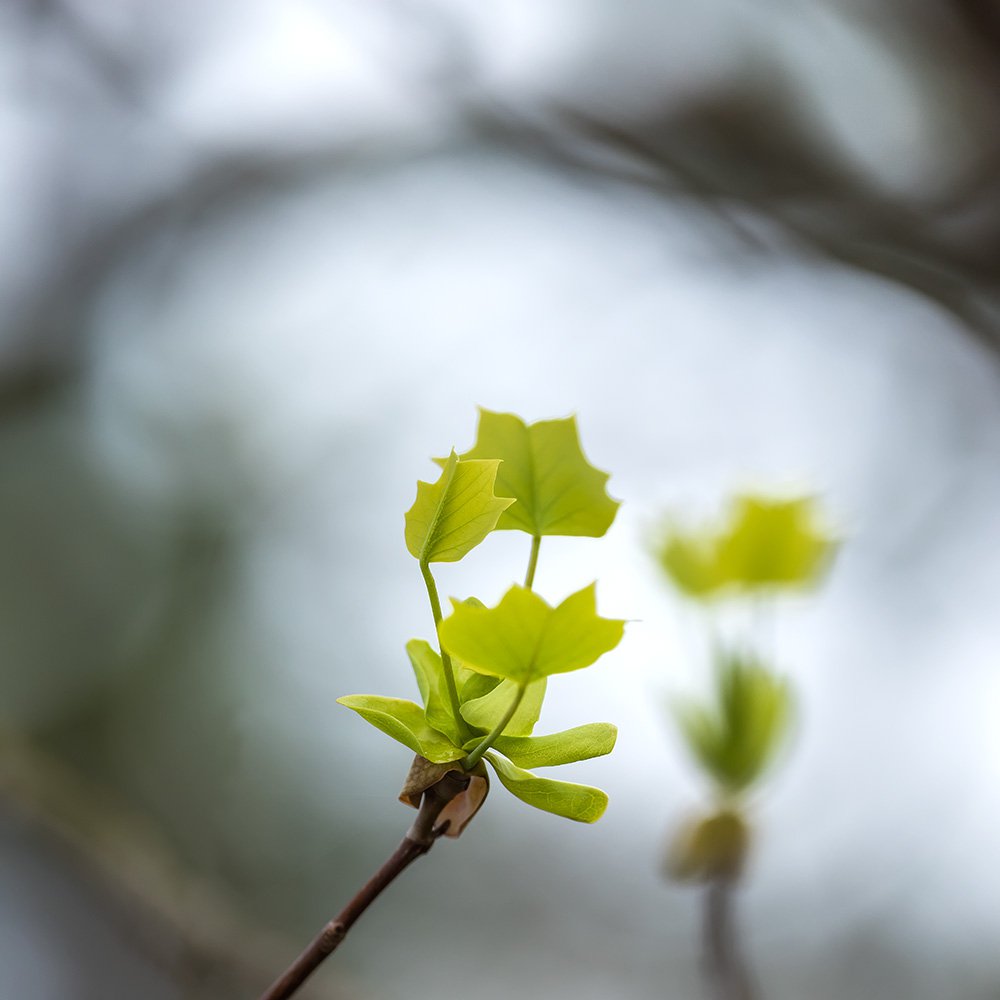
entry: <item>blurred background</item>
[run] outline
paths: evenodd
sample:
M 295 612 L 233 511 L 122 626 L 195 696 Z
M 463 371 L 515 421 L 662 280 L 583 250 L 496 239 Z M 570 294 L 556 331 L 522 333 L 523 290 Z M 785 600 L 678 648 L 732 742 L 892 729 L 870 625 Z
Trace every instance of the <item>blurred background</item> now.
M 739 904 L 747 951 L 767 1000 L 1000 998 L 998 824 L 1000 648 L 1000 185 L 1000 10 L 981 0 L 703 0 L 699 2 L 308 0 L 152 4 L 141 0 L 15 0 L 0 11 L 0 826 L 0 993 L 26 1000 L 255 997 L 395 847 L 412 816 L 396 799 L 409 755 L 333 702 L 347 692 L 416 696 L 402 645 L 433 630 L 419 571 L 403 545 L 403 516 L 433 456 L 472 445 L 478 404 L 535 420 L 577 413 L 585 450 L 624 505 L 606 539 L 547 539 L 535 584 L 553 602 L 597 577 L 602 614 L 632 619 L 624 643 L 590 672 L 554 679 L 540 733 L 599 719 L 621 726 L 617 752 L 565 775 L 610 791 L 608 815 L 592 828 L 536 812 L 497 789 L 467 834 L 413 867 L 365 917 L 304 997 L 372 1000 L 435 997 L 459 984 L 478 999 L 700 996 L 697 893 L 663 882 L 659 868 L 669 831 L 704 793 L 668 721 L 668 699 L 704 672 L 691 646 L 688 614 L 656 574 L 646 543 L 664 511 L 700 520 L 735 488 L 816 490 L 845 544 L 824 590 L 782 610 L 777 655 L 798 689 L 796 741 L 756 808 L 757 851 Z M 440 573 L 441 590 L 495 601 L 524 568 L 528 539 L 508 531 Z

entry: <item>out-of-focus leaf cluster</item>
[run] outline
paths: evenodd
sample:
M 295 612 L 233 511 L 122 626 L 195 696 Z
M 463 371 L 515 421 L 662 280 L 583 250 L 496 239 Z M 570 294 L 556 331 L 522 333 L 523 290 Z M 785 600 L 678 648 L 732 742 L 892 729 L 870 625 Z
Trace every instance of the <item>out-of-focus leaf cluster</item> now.
M 724 523 L 719 529 L 685 532 L 669 529 L 654 549 L 659 563 L 673 583 L 687 596 L 701 600 L 742 593 L 803 589 L 814 585 L 822 578 L 835 550 L 835 541 L 821 523 L 814 498 L 806 497 L 778 500 L 752 495 L 734 497 Z
M 749 843 L 749 829 L 741 810 L 745 795 L 762 780 L 788 731 L 792 705 L 790 686 L 749 642 L 727 644 L 713 634 L 714 683 L 708 700 L 683 699 L 675 703 L 676 724 L 692 757 L 712 785 L 720 805 L 716 812 L 687 824 L 673 842 L 666 870 L 676 878 L 700 880 L 733 880 L 741 873 Z M 775 499 L 754 495 L 736 495 L 721 526 L 686 533 L 669 526 L 653 549 L 658 564 L 677 589 L 700 606 L 706 615 L 715 613 L 720 598 L 762 604 L 783 593 L 798 592 L 817 585 L 831 562 L 837 544 L 823 525 L 813 496 Z

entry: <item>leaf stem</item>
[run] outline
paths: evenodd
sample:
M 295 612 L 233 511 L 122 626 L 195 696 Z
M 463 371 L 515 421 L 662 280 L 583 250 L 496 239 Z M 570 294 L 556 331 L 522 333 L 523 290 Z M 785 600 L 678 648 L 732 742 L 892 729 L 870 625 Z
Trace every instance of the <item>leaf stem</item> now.
M 339 915 L 329 922 L 320 933 L 272 986 L 262 994 L 260 1000 L 287 1000 L 294 995 L 312 973 L 340 944 L 352 926 L 381 893 L 417 858 L 428 852 L 440 835 L 444 833 L 447 823 L 437 826 L 438 818 L 447 805 L 468 786 L 468 778 L 455 772 L 451 772 L 424 793 L 417 818 L 394 853 L 358 892 Z
M 525 589 L 532 590 L 533 583 L 536 570 L 541 540 L 541 535 L 533 535 L 528 565 L 524 585 Z
M 512 719 L 524 696 L 528 683 L 524 683 L 519 686 L 515 697 L 502 718 L 493 729 L 469 754 L 462 762 L 462 766 L 466 771 L 470 771 L 480 762 L 486 751 L 490 749 L 497 738 L 501 736 L 503 731 Z
M 420 567 L 427 589 L 435 625 L 448 694 L 453 716 L 459 729 L 467 739 L 471 732 L 460 711 L 460 703 L 453 666 L 450 656 L 440 641 L 439 631 L 442 618 L 441 606 L 436 584 L 427 561 L 420 559 Z

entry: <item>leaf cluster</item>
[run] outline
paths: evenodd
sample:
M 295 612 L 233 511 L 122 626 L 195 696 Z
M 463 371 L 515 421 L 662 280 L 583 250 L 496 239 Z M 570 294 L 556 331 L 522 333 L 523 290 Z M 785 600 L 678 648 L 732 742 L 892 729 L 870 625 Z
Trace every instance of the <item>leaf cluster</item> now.
M 745 791 L 763 775 L 786 731 L 790 716 L 791 700 L 787 681 L 774 675 L 752 654 L 719 651 L 717 655 L 714 704 L 706 705 L 691 701 L 680 702 L 676 707 L 676 715 L 680 729 L 692 754 L 726 796 L 735 796 Z
M 669 530 L 654 551 L 663 570 L 684 594 L 706 603 L 720 596 L 770 598 L 785 590 L 798 590 L 817 584 L 831 562 L 837 544 L 822 524 L 815 497 L 804 496 L 780 499 L 748 494 L 734 496 L 725 521 L 718 529 L 687 532 Z M 762 776 L 789 723 L 790 703 L 789 683 L 769 670 L 762 658 L 752 653 L 715 648 L 715 703 L 708 707 L 689 702 L 677 706 L 679 728 L 695 759 L 727 797 L 741 794 Z
M 662 569 L 681 591 L 693 599 L 708 600 L 725 594 L 772 592 L 782 589 L 804 589 L 818 583 L 829 565 L 836 547 L 836 542 L 820 521 L 815 498 L 809 496 L 779 499 L 747 494 L 735 496 L 721 528 L 685 532 L 669 528 L 655 548 L 655 554 Z
M 374 695 L 352 695 L 338 701 L 431 764 L 481 776 L 483 760 L 490 764 L 500 782 L 517 797 L 534 807 L 579 821 L 593 822 L 603 814 L 608 797 L 599 789 L 537 776 L 527 768 L 556 766 L 610 753 L 618 731 L 609 723 L 594 723 L 543 736 L 534 736 L 549 676 L 585 668 L 619 643 L 625 623 L 597 615 L 595 584 L 584 588 L 553 607 L 531 589 L 541 538 L 548 535 L 602 536 L 613 521 L 618 505 L 606 492 L 607 475 L 591 466 L 582 453 L 574 417 L 527 424 L 514 415 L 481 410 L 476 445 L 466 453 L 436 460 L 443 471 L 434 483 L 418 482 L 416 498 L 405 519 L 405 540 L 409 552 L 418 560 L 427 587 L 439 645 L 415 638 L 405 646 L 423 703 Z M 495 530 L 521 530 L 533 536 L 526 586 L 513 585 L 493 609 L 474 599 L 452 600 L 451 615 L 443 617 L 430 564 L 460 560 Z

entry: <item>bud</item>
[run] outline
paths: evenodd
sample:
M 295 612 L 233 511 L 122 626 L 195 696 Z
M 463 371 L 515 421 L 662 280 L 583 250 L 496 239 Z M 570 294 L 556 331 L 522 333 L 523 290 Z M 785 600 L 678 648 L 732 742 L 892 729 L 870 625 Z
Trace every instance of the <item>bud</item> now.
M 416 755 L 399 796 L 400 801 L 419 810 L 423 793 L 441 780 L 450 772 L 456 772 L 470 778 L 468 787 L 451 800 L 439 816 L 439 824 L 448 823 L 445 835 L 454 838 L 458 837 L 481 807 L 489 791 L 489 780 L 484 764 L 480 761 L 472 771 L 465 772 L 459 762 L 436 764 L 429 761 L 420 755 Z
M 688 820 L 681 828 L 670 846 L 665 865 L 665 874 L 679 881 L 711 882 L 718 881 L 734 882 L 741 876 L 749 849 L 750 830 L 742 816 L 733 810 L 724 809 L 713 815 Z

